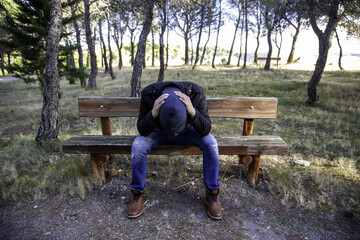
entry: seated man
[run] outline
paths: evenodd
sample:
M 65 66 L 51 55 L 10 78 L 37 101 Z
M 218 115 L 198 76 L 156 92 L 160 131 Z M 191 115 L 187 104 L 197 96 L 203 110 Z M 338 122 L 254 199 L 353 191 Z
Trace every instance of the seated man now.
M 218 177 L 219 171 L 219 157 L 217 141 L 210 133 L 211 127 L 211 123 L 208 111 L 207 103 L 203 88 L 191 82 L 158 82 L 148 86 L 142 91 L 139 115 L 137 125 L 139 133 L 132 145 L 131 161 L 132 167 L 132 173 L 131 190 L 133 195 L 133 199 L 129 206 L 128 213 L 128 218 L 135 218 L 141 215 L 143 206 L 147 202 L 146 189 L 145 191 L 146 183 L 145 179 L 147 170 L 147 155 L 151 150 L 159 145 L 172 143 L 176 143 L 196 146 L 203 151 L 203 168 L 204 184 L 206 188 L 206 203 L 208 207 L 208 215 L 214 219 L 221 219 L 222 215 L 221 207 L 218 199 L 219 189 Z

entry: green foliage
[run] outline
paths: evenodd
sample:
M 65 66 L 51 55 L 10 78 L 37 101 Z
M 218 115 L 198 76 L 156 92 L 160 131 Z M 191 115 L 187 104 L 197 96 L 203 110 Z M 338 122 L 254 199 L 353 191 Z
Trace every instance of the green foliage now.
M 11 67 L 11 71 L 18 75 L 23 74 L 35 74 L 40 75 L 44 74 L 45 67 L 45 49 L 47 34 L 47 29 L 49 25 L 49 12 L 50 10 L 49 1 L 45 0 L 37 1 L 28 1 L 26 2 L 18 0 L 13 0 L 13 3 L 18 6 L 16 11 L 11 14 L 8 11 L 4 23 L 0 25 L 0 28 L 6 31 L 11 36 L 7 41 L 3 40 L 1 44 L 18 52 L 21 58 L 21 64 L 15 62 Z
M 9 11 L 6 9 L 4 22 L 0 24 L 0 28 L 9 34 L 9 39 L 1 40 L 0 44 L 1 44 L 14 51 L 17 56 L 10 67 L 11 72 L 15 73 L 17 77 L 23 78 L 25 82 L 30 83 L 39 80 L 41 87 L 44 80 L 45 68 L 45 64 L 46 42 L 48 34 L 48 30 L 50 21 L 50 0 L 30 0 L 26 1 L 18 0 L 12 0 L 12 4 L 16 6 L 16 11 Z M 59 58 L 59 70 L 72 79 L 83 77 L 85 73 L 83 69 L 74 69 L 75 66 L 70 67 L 62 62 L 74 49 L 72 46 L 65 46 L 60 47 Z M 68 23 L 78 16 L 72 17 L 63 17 L 63 25 Z M 26 75 L 36 75 L 38 78 L 29 77 Z M 66 33 L 61 33 L 62 37 L 66 36 Z M 72 4 L 76 3 L 72 0 Z

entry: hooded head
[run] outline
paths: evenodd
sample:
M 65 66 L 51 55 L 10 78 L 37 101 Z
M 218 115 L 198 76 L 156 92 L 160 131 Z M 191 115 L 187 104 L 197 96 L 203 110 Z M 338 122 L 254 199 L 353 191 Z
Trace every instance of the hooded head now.
M 161 128 L 164 132 L 172 134 L 174 133 L 178 133 L 184 130 L 187 124 L 187 113 L 185 105 L 184 105 L 174 93 L 174 91 L 181 91 L 179 88 L 171 86 L 164 88 L 162 94 L 168 93 L 169 95 L 160 109 L 159 115 L 159 119 Z

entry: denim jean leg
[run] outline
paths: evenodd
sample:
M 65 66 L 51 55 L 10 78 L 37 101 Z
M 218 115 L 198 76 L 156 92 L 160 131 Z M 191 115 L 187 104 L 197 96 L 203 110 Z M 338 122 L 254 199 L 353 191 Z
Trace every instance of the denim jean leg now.
M 133 190 L 143 190 L 146 186 L 147 159 L 147 154 L 154 148 L 160 144 L 158 140 L 157 135 L 154 131 L 153 133 L 146 137 L 139 135 L 136 137 L 132 145 L 131 157 L 132 173 L 132 180 L 130 186 Z
M 217 142 L 215 138 L 211 133 L 205 136 L 202 136 L 194 130 L 196 129 L 190 128 L 177 136 L 177 140 L 179 143 L 196 146 L 203 151 L 203 166 L 204 184 L 206 188 L 213 190 L 221 188 L 218 182 L 219 170 L 219 157 L 218 146 Z

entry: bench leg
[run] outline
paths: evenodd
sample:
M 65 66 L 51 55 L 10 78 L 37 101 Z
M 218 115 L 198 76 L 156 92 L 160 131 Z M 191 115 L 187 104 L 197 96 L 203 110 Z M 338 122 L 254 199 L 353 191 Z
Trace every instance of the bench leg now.
M 109 155 L 103 154 L 90 154 L 90 156 L 92 167 L 93 172 L 96 178 L 100 179 L 104 182 L 106 181 L 105 178 L 104 168 L 103 164 L 109 157 Z
M 260 155 L 253 155 L 252 158 L 253 160 L 251 164 L 249 165 L 248 170 L 247 180 L 250 187 L 254 187 L 258 182 L 258 176 L 260 164 Z

